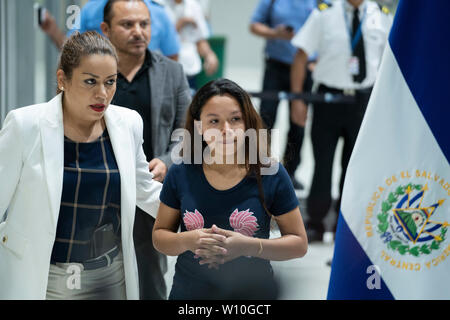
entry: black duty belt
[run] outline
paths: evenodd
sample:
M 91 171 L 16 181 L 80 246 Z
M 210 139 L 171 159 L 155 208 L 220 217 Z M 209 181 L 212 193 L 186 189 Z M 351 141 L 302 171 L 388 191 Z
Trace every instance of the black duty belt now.
M 248 92 L 253 98 L 259 98 L 265 100 L 296 100 L 300 99 L 307 103 L 318 103 L 341 104 L 350 104 L 355 103 L 358 95 L 370 95 L 373 87 L 362 89 L 340 89 L 324 86 L 326 85 L 319 85 L 317 93 L 296 93 L 281 91 Z
M 349 96 L 364 95 L 370 95 L 371 91 L 372 91 L 372 87 L 361 89 L 339 89 L 331 87 L 326 86 L 322 84 L 320 84 L 318 88 L 318 92 L 323 94 L 324 93 L 329 93 L 333 94 Z

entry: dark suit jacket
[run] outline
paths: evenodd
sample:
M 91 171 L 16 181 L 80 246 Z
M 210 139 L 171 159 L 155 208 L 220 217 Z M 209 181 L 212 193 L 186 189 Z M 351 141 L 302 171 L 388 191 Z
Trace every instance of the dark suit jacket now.
M 172 163 L 170 153 L 177 142 L 171 142 L 171 134 L 175 129 L 183 128 L 187 109 L 191 101 L 190 89 L 181 64 L 169 59 L 159 53 L 151 51 L 152 64 L 149 69 L 149 74 L 151 98 L 151 117 L 152 147 L 154 157 L 162 160 L 168 168 Z M 137 207 L 133 234 L 135 244 L 139 275 L 140 300 L 153 299 L 167 299 L 167 290 L 164 279 L 164 275 L 167 271 L 167 257 L 154 249 L 152 242 L 152 231 L 155 219 L 141 210 Z
M 159 53 L 151 51 L 152 64 L 149 70 L 149 74 L 151 94 L 151 107 L 152 137 L 152 149 L 155 157 L 161 159 L 169 168 L 172 163 L 170 157 L 170 153 L 176 143 L 171 141 L 171 137 L 172 133 L 175 129 L 184 127 L 184 122 L 187 109 L 191 101 L 190 89 L 181 64 L 169 59 Z

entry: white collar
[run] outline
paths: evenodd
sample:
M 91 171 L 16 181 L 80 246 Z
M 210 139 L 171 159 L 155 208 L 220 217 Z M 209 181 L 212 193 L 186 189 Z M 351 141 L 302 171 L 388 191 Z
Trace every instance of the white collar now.
M 345 11 L 348 13 L 351 12 L 352 14 L 354 10 L 354 6 L 347 1 L 349 0 L 343 0 L 344 4 Z M 363 0 L 361 4 L 360 4 L 358 8 L 360 16 L 364 10 L 364 9 L 367 4 L 367 0 Z

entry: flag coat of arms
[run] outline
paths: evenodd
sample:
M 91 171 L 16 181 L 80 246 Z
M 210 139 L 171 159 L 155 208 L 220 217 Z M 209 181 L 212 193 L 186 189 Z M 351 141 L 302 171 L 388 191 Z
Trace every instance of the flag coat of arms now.
M 413 0 L 401 0 L 397 10 L 377 78 L 346 174 L 335 245 L 328 295 L 328 299 L 450 299 L 450 191 L 450 79 L 450 44 L 448 40 L 450 0 L 425 1 Z

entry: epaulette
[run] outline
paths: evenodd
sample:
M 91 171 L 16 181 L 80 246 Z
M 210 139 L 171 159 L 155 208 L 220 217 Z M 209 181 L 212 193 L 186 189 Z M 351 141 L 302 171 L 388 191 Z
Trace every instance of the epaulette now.
M 332 3 L 324 2 L 323 2 L 318 5 L 318 9 L 321 11 L 323 11 L 331 7 L 332 7 Z
M 381 11 L 382 12 L 387 15 L 388 14 L 390 13 L 389 7 L 388 9 L 387 7 L 382 5 L 378 3 L 378 5 Z
M 150 1 L 161 6 L 162 7 L 166 6 L 165 5 L 165 2 L 162 0 L 152 0 Z

